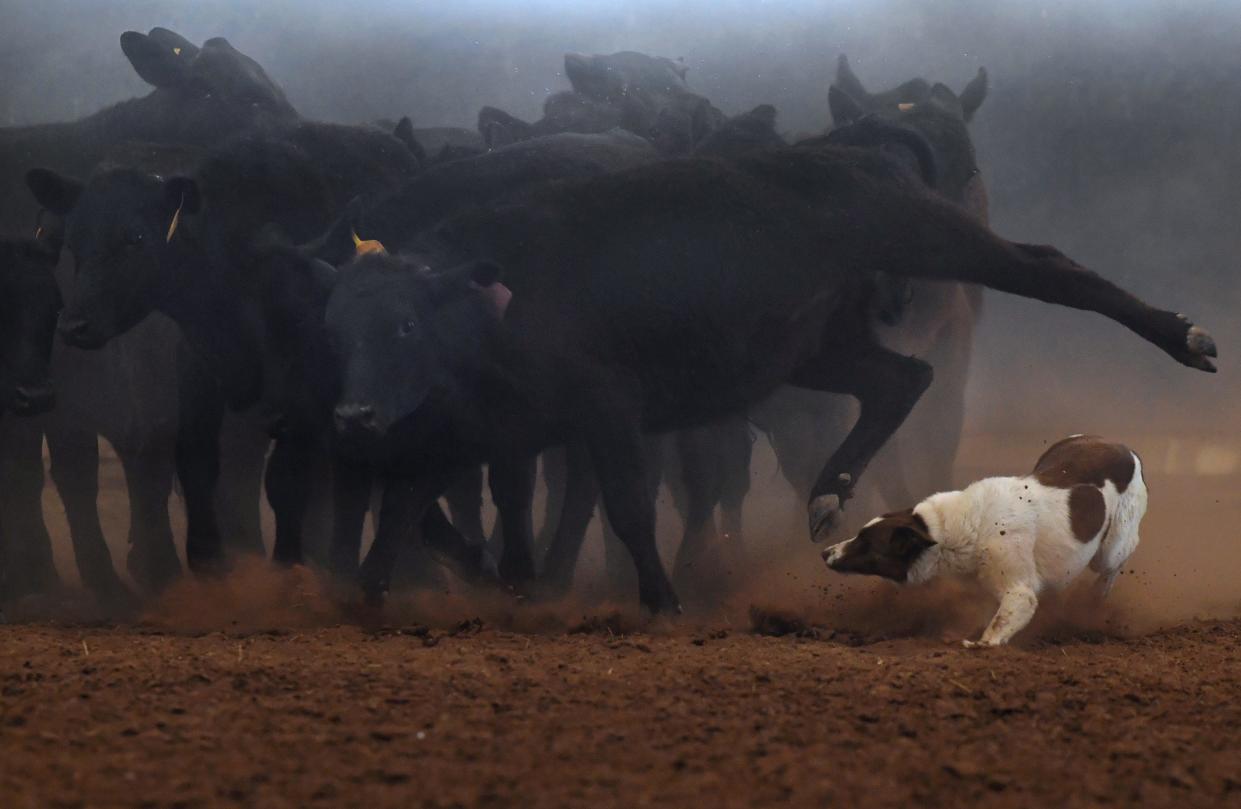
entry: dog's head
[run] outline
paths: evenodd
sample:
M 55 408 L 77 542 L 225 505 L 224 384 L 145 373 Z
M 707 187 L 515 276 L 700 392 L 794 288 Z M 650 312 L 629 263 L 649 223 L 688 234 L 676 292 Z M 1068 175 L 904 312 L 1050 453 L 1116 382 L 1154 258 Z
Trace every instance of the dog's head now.
M 853 538 L 825 548 L 822 555 L 828 567 L 840 573 L 854 573 L 881 576 L 902 583 L 908 580 L 911 568 L 925 552 L 936 544 L 926 523 L 921 516 L 909 510 L 889 514 L 871 521 Z

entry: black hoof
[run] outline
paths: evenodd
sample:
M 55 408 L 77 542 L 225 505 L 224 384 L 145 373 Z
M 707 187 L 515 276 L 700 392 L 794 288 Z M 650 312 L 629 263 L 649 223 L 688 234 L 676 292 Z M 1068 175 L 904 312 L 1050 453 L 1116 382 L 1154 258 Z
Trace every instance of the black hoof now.
M 816 497 L 811 502 L 809 508 L 809 528 L 811 541 L 815 543 L 826 541 L 839 525 L 843 506 L 841 498 L 833 493 Z

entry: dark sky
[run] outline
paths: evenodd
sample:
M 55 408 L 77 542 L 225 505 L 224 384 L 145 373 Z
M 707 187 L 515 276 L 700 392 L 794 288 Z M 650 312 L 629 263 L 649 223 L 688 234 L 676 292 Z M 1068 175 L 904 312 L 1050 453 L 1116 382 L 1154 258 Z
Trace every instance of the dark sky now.
M 635 49 L 686 60 L 691 86 L 730 113 L 773 102 L 786 132 L 812 132 L 827 126 L 826 91 L 838 53 L 847 52 L 864 82 L 878 90 L 917 75 L 960 89 L 982 64 L 991 72 L 991 93 L 972 127 L 991 195 L 994 227 L 1006 237 L 1050 243 L 1161 306 L 1186 311 L 1215 332 L 1223 355 L 1221 378 L 1208 379 L 1181 368 L 1125 331 L 1097 317 L 991 295 L 978 337 L 971 401 L 976 425 L 1048 424 L 1106 430 L 1108 423 L 1166 417 L 1185 430 L 1235 424 L 1234 354 L 1241 343 L 1241 282 L 1235 269 L 1241 250 L 1241 4 L 1233 2 L 845 2 L 455 0 L 449 3 L 299 0 L 295 2 L 1 0 L 0 10 L 0 125 L 73 118 L 145 90 L 121 55 L 116 39 L 123 30 L 171 27 L 195 41 L 220 34 L 262 63 L 306 116 L 351 122 L 410 115 L 418 125 L 471 125 L 481 104 L 495 105 L 534 118 L 545 95 L 567 85 L 560 73 L 562 53 Z

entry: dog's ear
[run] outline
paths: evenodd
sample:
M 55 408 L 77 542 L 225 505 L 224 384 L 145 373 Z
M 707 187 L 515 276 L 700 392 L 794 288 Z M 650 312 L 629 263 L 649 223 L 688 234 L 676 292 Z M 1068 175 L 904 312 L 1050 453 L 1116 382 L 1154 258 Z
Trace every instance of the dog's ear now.
M 893 530 L 890 542 L 892 550 L 897 559 L 913 560 L 924 551 L 936 544 L 929 534 L 923 527 L 917 525 L 899 526 Z

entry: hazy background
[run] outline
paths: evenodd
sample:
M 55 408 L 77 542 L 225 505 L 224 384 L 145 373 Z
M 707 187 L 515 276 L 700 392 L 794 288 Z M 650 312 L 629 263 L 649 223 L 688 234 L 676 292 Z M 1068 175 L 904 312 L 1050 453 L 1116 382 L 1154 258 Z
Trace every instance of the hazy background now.
M 960 473 L 967 476 L 1025 469 L 1043 441 L 1071 432 L 1103 432 L 1140 448 L 1154 473 L 1171 475 L 1168 487 L 1151 487 L 1161 542 L 1142 549 L 1146 567 L 1211 575 L 1216 597 L 1241 595 L 1222 552 L 1238 555 L 1237 385 L 1241 284 L 1235 271 L 1241 240 L 1241 2 L 952 2 L 775 2 L 631 0 L 397 2 L 98 0 L 0 1 L 0 126 L 70 119 L 147 90 L 122 56 L 116 39 L 123 30 L 170 27 L 195 41 L 221 35 L 260 62 L 305 116 L 348 122 L 410 115 L 416 124 L 473 126 L 478 108 L 488 103 L 534 119 L 546 94 L 568 87 L 560 71 L 565 51 L 600 53 L 631 49 L 685 60 L 690 85 L 729 114 L 773 102 L 785 132 L 814 133 L 829 125 L 826 96 L 838 53 L 847 53 L 866 86 L 877 91 L 918 75 L 960 90 L 982 65 L 989 69 L 992 92 L 971 125 L 998 232 L 1013 239 L 1050 243 L 1159 306 L 1186 312 L 1218 337 L 1221 373 L 1214 378 L 1180 367 L 1157 350 L 1103 318 L 989 293 L 976 344 L 968 432 Z M 775 476 L 769 458 L 756 466 L 756 476 Z
M 868 88 L 881 89 L 917 75 L 960 89 L 982 65 L 990 71 L 991 91 L 972 128 L 991 196 L 994 227 L 1009 238 L 1051 243 L 1157 304 L 1185 311 L 1213 330 L 1220 342 L 1223 375 L 1212 379 L 1185 371 L 1113 324 L 1091 316 L 990 295 L 978 345 L 971 420 L 973 429 L 1119 429 L 1142 426 L 1153 418 L 1183 430 L 1210 432 L 1232 418 L 1231 396 L 1223 396 L 1241 334 L 1236 311 L 1241 289 L 1234 267 L 1241 248 L 1241 4 L 1230 2 L 806 2 L 552 1 L 459 0 L 455 3 L 198 0 L 0 2 L 0 125 L 69 119 L 148 89 L 131 71 L 116 42 L 121 30 L 168 26 L 194 40 L 221 35 L 262 63 L 303 115 L 352 123 L 409 114 L 418 125 L 473 125 L 478 108 L 489 103 L 533 119 L 546 95 L 568 85 L 561 75 L 562 53 L 634 49 L 686 60 L 691 86 L 730 113 L 773 102 L 786 132 L 815 132 L 829 124 L 825 95 L 838 53 L 847 53 Z

